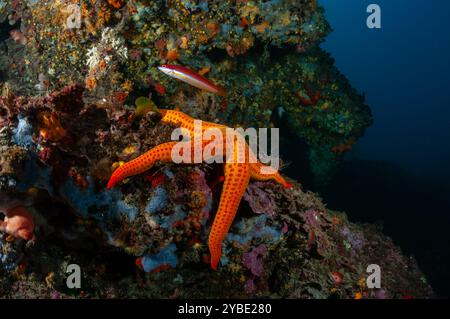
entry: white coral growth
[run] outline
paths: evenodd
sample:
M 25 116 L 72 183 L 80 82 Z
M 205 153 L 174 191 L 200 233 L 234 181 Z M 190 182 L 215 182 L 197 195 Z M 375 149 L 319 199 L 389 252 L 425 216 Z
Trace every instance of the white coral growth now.
M 92 70 L 96 68 L 100 62 L 100 53 L 97 47 L 98 46 L 93 46 L 93 47 L 89 49 L 86 55 L 87 55 L 87 65 L 89 66 L 90 70 Z
M 101 43 L 104 43 L 105 46 L 108 47 L 110 46 L 118 57 L 122 59 L 126 59 L 128 56 L 128 52 L 123 38 L 117 36 L 117 32 L 113 29 L 108 27 L 103 30 L 102 35 Z
M 97 69 L 101 60 L 105 61 L 107 66 L 109 66 L 115 56 L 120 60 L 125 60 L 128 56 L 128 51 L 123 38 L 118 36 L 117 35 L 117 31 L 114 29 L 108 27 L 103 30 L 100 42 L 89 49 L 86 54 L 87 58 L 87 63 L 91 72 Z

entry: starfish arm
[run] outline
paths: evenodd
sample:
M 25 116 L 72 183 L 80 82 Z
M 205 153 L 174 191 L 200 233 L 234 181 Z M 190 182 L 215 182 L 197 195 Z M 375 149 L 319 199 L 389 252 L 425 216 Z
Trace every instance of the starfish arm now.
M 272 180 L 280 184 L 286 188 L 291 188 L 292 184 L 288 183 L 278 172 L 267 174 L 262 173 L 262 169 L 265 165 L 259 162 L 256 163 L 254 163 L 250 164 L 250 168 L 251 178 L 256 179 L 254 180 L 265 181 Z
M 107 188 L 109 189 L 113 187 L 128 177 L 136 175 L 144 172 L 151 168 L 157 161 L 166 162 L 172 161 L 171 153 L 173 146 L 180 142 L 168 142 L 159 145 L 155 147 L 133 160 L 124 164 L 114 171 L 108 183 Z
M 180 111 L 176 110 L 174 110 L 160 109 L 159 112 L 162 116 L 161 121 L 166 124 L 171 124 L 178 127 L 184 128 L 192 132 L 194 128 L 194 119 L 188 115 Z
M 222 243 L 228 232 L 234 219 L 242 197 L 248 184 L 250 177 L 250 172 L 248 164 L 244 163 L 225 163 L 225 179 L 221 197 L 219 207 L 210 232 L 208 244 L 211 255 L 211 267 L 216 271 L 221 255 L 222 247 Z
M 153 148 L 142 155 L 131 161 L 126 163 L 118 168 L 112 175 L 107 186 L 108 189 L 113 187 L 128 177 L 140 174 L 150 169 L 157 161 L 162 162 L 173 162 L 172 148 L 176 145 L 181 146 L 180 153 L 185 149 L 190 150 L 190 154 L 185 163 L 194 163 L 198 158 L 202 159 L 202 152 L 206 145 L 215 142 L 209 141 L 201 141 L 201 142 L 198 148 L 194 145 L 194 141 L 189 141 L 183 142 L 175 141 L 161 144 Z M 182 156 L 182 152 L 178 155 Z M 186 144 L 183 146 L 180 144 Z
M 234 143 L 234 160 L 225 162 L 224 184 L 217 213 L 211 228 L 208 244 L 211 255 L 211 267 L 216 271 L 222 252 L 222 244 L 231 226 L 237 212 L 239 205 L 251 177 L 261 181 L 273 180 L 286 187 L 292 187 L 278 172 L 264 174 L 264 165 L 258 161 L 254 162 L 255 157 L 246 143 L 238 143 L 239 139 L 236 139 L 230 143 Z M 151 168 L 157 161 L 166 162 L 172 162 L 172 148 L 180 142 L 176 141 L 159 145 L 133 160 L 119 167 L 112 175 L 106 187 L 112 188 L 126 178 L 142 173 Z M 220 129 L 221 133 L 226 133 L 226 126 L 210 122 L 202 122 L 201 130 L 194 125 L 194 119 L 180 111 L 174 110 L 159 110 L 162 116 L 162 122 L 186 129 L 191 133 L 191 138 L 204 133 L 207 129 L 214 128 Z M 215 137 L 214 140 L 203 140 L 203 134 L 199 150 L 196 146 L 197 138 L 187 142 L 190 146 L 190 163 L 196 162 L 196 158 L 201 158 L 203 161 L 223 156 L 227 150 L 227 145 L 230 141 Z M 243 153 L 245 159 L 242 163 L 238 160 Z M 222 154 L 217 154 L 216 150 L 222 150 Z M 4 226 L 0 221 L 0 227 Z M 185 148 L 180 151 L 184 152 Z
M 161 121 L 166 124 L 171 124 L 178 127 L 186 129 L 190 132 L 196 134 L 200 133 L 204 133 L 205 130 L 213 128 L 218 128 L 224 130 L 228 127 L 223 125 L 211 122 L 201 121 L 202 128 L 201 131 L 197 132 L 194 131 L 194 123 L 195 119 L 184 113 L 180 111 L 176 110 L 159 109 L 159 111 L 162 116 Z

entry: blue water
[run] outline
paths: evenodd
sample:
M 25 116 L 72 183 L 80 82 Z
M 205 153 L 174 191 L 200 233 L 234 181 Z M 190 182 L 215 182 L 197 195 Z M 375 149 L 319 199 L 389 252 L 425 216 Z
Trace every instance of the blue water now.
M 450 0 L 318 0 L 326 8 L 326 16 L 334 31 L 321 46 L 335 57 L 337 66 L 349 79 L 353 86 L 364 95 L 374 114 L 374 123 L 352 151 L 325 197 L 329 206 L 348 212 L 352 220 L 367 222 L 382 220 L 385 233 L 401 246 L 404 252 L 414 255 L 438 295 L 450 296 L 449 282 L 450 254 L 448 247 L 450 218 Z M 371 2 L 381 6 L 382 28 L 378 30 L 366 28 L 366 8 Z
M 373 112 L 375 122 L 355 148 L 352 155 L 362 159 L 379 160 L 393 162 L 417 174 L 448 181 L 450 174 L 450 9 L 450 1 L 446 0 L 318 0 L 326 8 L 326 16 L 334 31 L 326 40 L 322 47 L 332 53 L 338 67 L 350 80 L 353 86 L 365 94 L 367 101 Z M 382 11 L 382 28 L 377 30 L 366 28 L 366 7 L 372 3 L 380 4 Z

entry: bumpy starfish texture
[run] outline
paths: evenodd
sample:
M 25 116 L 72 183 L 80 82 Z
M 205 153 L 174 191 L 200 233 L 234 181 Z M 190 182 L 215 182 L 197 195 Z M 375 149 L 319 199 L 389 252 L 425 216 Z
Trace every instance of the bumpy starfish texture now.
M 224 183 L 218 210 L 211 229 L 209 236 L 208 244 L 211 255 L 211 267 L 216 271 L 221 255 L 222 247 L 222 243 L 226 236 L 236 215 L 239 205 L 250 179 L 264 181 L 273 180 L 287 188 L 292 187 L 278 172 L 264 174 L 262 169 L 265 165 L 256 160 L 250 161 L 250 156 L 254 156 L 246 143 L 239 143 L 236 137 L 232 140 L 224 139 L 223 144 L 225 149 L 229 143 L 233 143 L 234 158 L 227 160 L 224 165 Z M 112 188 L 123 180 L 131 176 L 143 173 L 149 169 L 157 162 L 172 162 L 172 148 L 180 142 L 166 142 L 155 147 L 133 160 L 124 164 L 114 171 L 108 183 L 107 188 Z M 194 119 L 182 112 L 174 110 L 158 110 L 161 114 L 163 123 L 174 125 L 187 130 L 193 139 L 198 134 L 202 134 L 208 129 L 212 128 L 223 130 L 227 128 L 226 126 L 209 122 L 202 122 L 202 126 L 201 131 L 195 132 Z M 215 141 L 207 140 L 201 140 L 201 151 Z M 245 161 L 237 161 L 238 154 L 245 154 Z M 191 160 L 194 156 L 194 148 L 189 148 L 191 151 Z M 192 143 L 191 141 L 181 142 L 182 143 Z

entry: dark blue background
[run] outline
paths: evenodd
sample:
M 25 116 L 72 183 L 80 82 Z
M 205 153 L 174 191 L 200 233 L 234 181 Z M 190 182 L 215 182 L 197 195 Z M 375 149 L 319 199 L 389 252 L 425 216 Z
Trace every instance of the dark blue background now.
M 450 176 L 450 0 L 318 0 L 326 8 L 326 16 L 334 31 L 322 46 L 331 53 L 336 60 L 337 67 L 348 77 L 354 87 L 360 92 L 364 92 L 374 115 L 375 122 L 355 148 L 352 154 L 364 159 L 392 161 L 421 175 L 431 176 L 448 183 Z M 382 29 L 367 29 L 366 20 L 368 16 L 366 9 L 371 2 L 380 5 L 382 10 Z
M 421 268 L 438 296 L 450 296 L 450 67 L 450 0 L 318 0 L 326 8 L 326 16 L 334 31 L 321 46 L 335 57 L 337 67 L 347 76 L 354 87 L 365 96 L 374 116 L 374 123 L 346 158 L 328 190 L 322 193 L 329 207 L 347 212 L 352 221 L 370 222 L 382 221 L 384 233 L 393 238 L 405 253 L 415 256 Z M 371 2 L 381 6 L 382 29 L 368 29 L 366 25 L 367 7 Z

